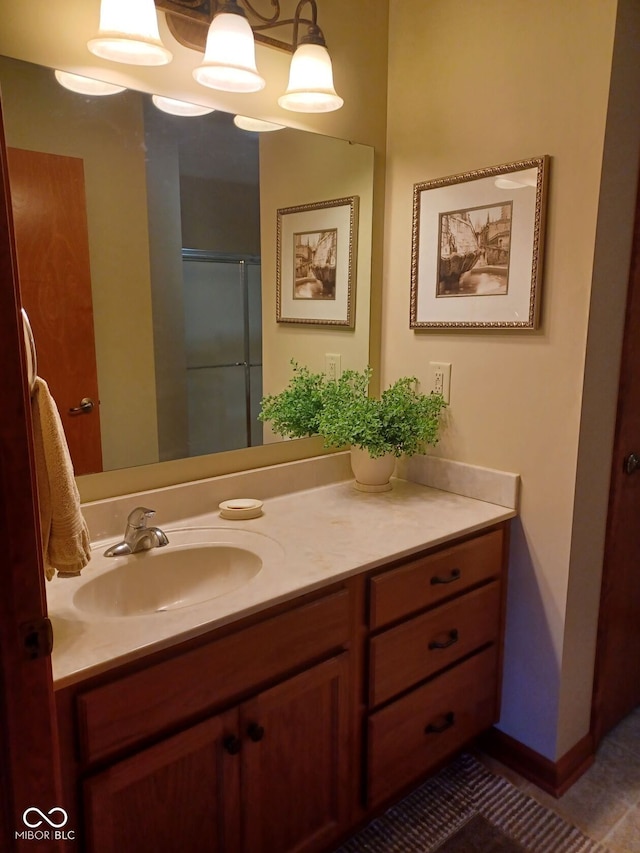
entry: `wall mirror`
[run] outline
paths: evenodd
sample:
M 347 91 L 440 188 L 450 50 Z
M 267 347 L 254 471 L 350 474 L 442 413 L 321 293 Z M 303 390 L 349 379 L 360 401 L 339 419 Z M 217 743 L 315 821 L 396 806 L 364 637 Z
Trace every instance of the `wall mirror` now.
M 280 390 L 289 378 L 292 358 L 322 371 L 327 353 L 342 355 L 342 367 L 362 368 L 368 362 L 373 153 L 370 147 L 290 128 L 262 135 L 237 129 L 230 114 L 219 110 L 198 118 L 169 116 L 154 107 L 148 87 L 99 98 L 72 93 L 58 85 L 48 55 L 42 65 L 22 59 L 14 38 L 9 56 L 0 57 L 0 79 L 23 295 L 38 341 L 40 375 L 49 381 L 62 414 L 80 408 L 64 421 L 72 453 L 85 453 L 91 419 L 98 424 L 98 453 L 74 462 L 76 473 L 107 471 L 261 444 L 274 440 L 256 419 L 260 395 Z M 355 293 L 356 319 L 353 329 L 303 325 L 283 327 L 277 324 L 275 302 L 277 209 L 349 196 L 359 197 Z M 55 370 L 68 380 L 90 366 L 95 352 L 95 385 L 76 385 L 68 392 L 53 384 Z M 58 220 L 42 213 L 55 202 Z M 61 298 L 70 295 L 77 301 L 72 311 Z M 94 402 L 93 414 L 82 410 L 86 398 Z M 31 61 L 38 52 L 31 47 L 25 54 Z M 73 235 L 77 245 L 70 246 L 64 233 Z M 85 285 L 77 264 L 88 273 Z

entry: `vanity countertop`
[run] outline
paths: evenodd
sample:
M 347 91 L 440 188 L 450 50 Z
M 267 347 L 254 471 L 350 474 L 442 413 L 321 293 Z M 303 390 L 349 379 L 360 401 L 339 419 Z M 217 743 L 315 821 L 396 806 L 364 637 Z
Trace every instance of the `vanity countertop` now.
M 271 561 L 245 585 L 220 597 L 195 605 L 137 616 L 87 615 L 73 605 L 74 594 L 92 577 L 91 561 L 79 578 L 57 578 L 46 585 L 49 611 L 54 633 L 53 667 L 54 687 L 60 688 L 112 667 L 174 644 L 382 564 L 446 542 L 516 516 L 515 509 L 396 478 L 391 491 L 374 494 L 357 492 L 350 480 L 265 499 L 262 517 L 231 522 L 220 517 L 218 510 L 161 525 L 171 540 L 171 529 L 213 527 L 252 531 L 279 543 L 278 558 Z M 99 555 L 114 539 L 109 539 L 92 544 Z

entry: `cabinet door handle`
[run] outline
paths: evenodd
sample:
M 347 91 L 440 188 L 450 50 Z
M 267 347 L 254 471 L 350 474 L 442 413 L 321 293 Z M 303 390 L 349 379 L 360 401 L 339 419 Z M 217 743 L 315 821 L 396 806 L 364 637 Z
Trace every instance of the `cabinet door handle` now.
M 258 742 L 262 740 L 265 734 L 265 730 L 262 726 L 257 723 L 252 723 L 248 726 L 247 733 L 251 741 Z
M 437 733 L 441 733 L 453 726 L 455 722 L 455 715 L 452 710 L 444 715 L 444 722 L 438 725 L 431 723 L 426 726 L 425 730 L 425 734 Z
M 443 584 L 447 584 L 457 580 L 461 578 L 461 572 L 459 568 L 454 568 L 448 577 L 433 576 L 430 581 L 431 585 Z
M 451 646 L 456 643 L 459 639 L 459 635 L 458 630 L 454 628 L 449 631 L 449 638 L 446 642 L 431 641 L 428 646 L 429 650 L 441 649 L 445 649 Z
M 224 738 L 223 743 L 223 747 L 225 751 L 231 755 L 235 755 L 239 753 L 241 748 L 241 743 L 240 739 L 233 735 L 229 735 Z

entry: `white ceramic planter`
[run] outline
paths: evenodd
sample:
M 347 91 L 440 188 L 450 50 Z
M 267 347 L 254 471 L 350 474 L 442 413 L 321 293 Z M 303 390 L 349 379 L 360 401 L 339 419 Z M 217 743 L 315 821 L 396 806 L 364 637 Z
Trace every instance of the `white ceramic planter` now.
M 388 491 L 392 488 L 390 478 L 395 468 L 396 458 L 392 453 L 376 458 L 372 458 L 367 451 L 357 447 L 351 447 L 351 465 L 355 480 L 355 488 L 361 491 L 374 492 Z

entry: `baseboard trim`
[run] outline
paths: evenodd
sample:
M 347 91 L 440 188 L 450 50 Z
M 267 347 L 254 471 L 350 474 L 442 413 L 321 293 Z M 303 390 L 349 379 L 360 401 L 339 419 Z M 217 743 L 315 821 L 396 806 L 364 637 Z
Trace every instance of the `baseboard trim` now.
M 483 736 L 480 745 L 487 753 L 548 793 L 556 797 L 562 796 L 593 763 L 595 755 L 595 742 L 591 733 L 587 734 L 555 763 L 517 740 L 493 727 Z

